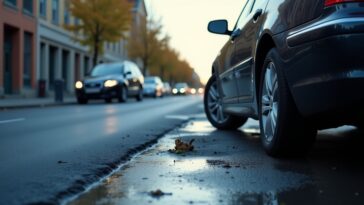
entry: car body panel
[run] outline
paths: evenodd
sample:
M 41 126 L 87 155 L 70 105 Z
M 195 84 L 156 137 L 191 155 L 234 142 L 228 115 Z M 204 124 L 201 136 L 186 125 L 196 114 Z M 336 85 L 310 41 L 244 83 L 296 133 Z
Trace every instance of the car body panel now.
M 364 87 L 364 63 L 363 59 L 364 41 L 364 3 L 346 3 L 324 8 L 324 0 L 304 0 L 300 1 L 290 0 L 272 0 L 268 1 L 260 0 L 250 0 L 256 3 L 239 28 L 241 33 L 234 41 L 229 40 L 213 63 L 213 74 L 218 77 L 217 81 L 221 92 L 225 97 L 223 106 L 226 113 L 251 117 L 257 119 L 258 113 L 257 87 L 259 87 L 259 73 L 258 60 L 257 49 L 264 36 L 268 36 L 272 41 L 282 59 L 285 76 L 294 101 L 299 111 L 304 117 L 309 118 L 338 110 L 346 110 L 349 114 L 361 109 L 358 105 L 350 108 L 350 104 L 357 105 L 364 103 L 362 95 L 354 94 L 353 90 Z M 256 22 L 252 18 L 258 9 L 262 9 L 262 13 Z M 231 50 L 231 44 L 234 44 L 234 51 Z M 348 122 L 344 116 L 342 122 Z

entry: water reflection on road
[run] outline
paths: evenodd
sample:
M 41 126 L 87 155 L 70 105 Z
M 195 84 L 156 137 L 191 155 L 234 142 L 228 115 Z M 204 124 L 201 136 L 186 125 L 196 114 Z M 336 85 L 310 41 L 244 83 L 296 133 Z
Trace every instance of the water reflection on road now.
M 357 132 L 348 126 L 337 130 L 329 130 L 320 133 L 317 145 L 306 159 L 274 159 L 267 156 L 262 149 L 259 140 L 259 130 L 257 122 L 249 121 L 240 131 L 218 131 L 213 128 L 202 118 L 198 118 L 185 127 L 171 132 L 155 146 L 135 158 L 115 174 L 106 179 L 97 187 L 75 200 L 71 204 L 208 204 L 238 204 L 261 205 L 296 204 L 361 204 L 364 193 L 360 193 L 364 186 L 360 181 L 363 181 L 363 163 L 353 163 L 343 162 L 342 159 L 346 159 L 345 155 L 335 159 L 331 158 L 337 156 L 336 151 L 349 149 L 341 146 L 329 147 L 333 143 L 343 141 L 348 146 L 357 139 Z M 183 154 L 173 154 L 166 150 L 173 148 L 176 137 L 186 141 L 194 139 L 195 151 Z M 149 192 L 158 189 L 171 194 L 159 197 L 152 197 Z M 344 138 L 331 139 L 327 136 L 341 136 L 350 135 Z M 327 153 L 331 153 L 331 157 L 326 157 Z M 327 147 L 333 150 L 328 151 Z M 350 153 L 345 153 L 351 157 Z

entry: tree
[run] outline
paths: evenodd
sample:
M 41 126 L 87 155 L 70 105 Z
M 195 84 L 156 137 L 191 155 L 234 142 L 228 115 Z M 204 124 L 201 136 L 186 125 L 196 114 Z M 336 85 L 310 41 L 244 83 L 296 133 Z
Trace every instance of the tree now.
M 178 52 L 174 49 L 170 47 L 169 42 L 170 39 L 168 35 L 162 33 L 162 25 L 151 18 L 150 19 L 146 19 L 136 27 L 132 28 L 130 37 L 128 41 L 128 49 L 129 57 L 135 61 L 140 59 L 143 65 L 142 70 L 143 74 L 146 76 L 147 74 L 160 76 L 164 81 L 168 81 L 172 84 L 176 82 L 186 82 L 195 84 L 193 75 L 195 73 L 193 69 L 186 60 L 181 60 Z
M 131 23 L 131 12 L 132 4 L 127 0 L 69 0 L 69 8 L 72 15 L 83 22 L 81 24 L 67 25 L 64 27 L 75 34 L 75 40 L 86 46 L 89 46 L 93 54 L 93 65 L 96 65 L 99 55 L 103 53 L 103 46 L 105 42 L 116 42 L 123 38 L 124 38 L 124 32 L 129 30 Z
M 152 67 L 158 65 L 161 59 L 160 56 L 161 51 L 168 43 L 169 37 L 165 36 L 161 38 L 161 34 L 162 26 L 156 22 L 152 19 L 148 19 L 144 18 L 141 23 L 132 29 L 130 37 L 128 43 L 128 49 L 129 57 L 134 60 L 141 59 L 143 65 L 142 70 L 143 75 L 146 75 L 148 70 Z

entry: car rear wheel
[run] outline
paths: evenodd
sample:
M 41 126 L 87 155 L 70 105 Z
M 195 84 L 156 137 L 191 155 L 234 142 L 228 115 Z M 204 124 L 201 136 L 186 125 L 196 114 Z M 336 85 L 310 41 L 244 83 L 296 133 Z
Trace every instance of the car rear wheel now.
M 222 99 L 218 91 L 217 86 L 216 77 L 212 76 L 209 80 L 207 84 L 205 89 L 204 100 L 204 107 L 206 115 L 211 124 L 215 127 L 219 129 L 226 130 L 232 130 L 236 129 L 244 124 L 247 120 L 248 119 L 244 117 L 240 117 L 226 114 L 223 111 L 222 103 Z
M 106 98 L 104 99 L 106 103 L 111 103 L 112 102 L 112 98 Z
M 272 156 L 300 156 L 306 153 L 314 142 L 317 130 L 312 127 L 300 116 L 290 93 L 282 68 L 281 59 L 276 49 L 271 49 L 268 53 L 263 66 L 263 70 L 260 83 L 259 102 L 259 117 L 262 143 L 267 153 Z
M 122 86 L 120 90 L 119 96 L 118 98 L 118 102 L 123 103 L 121 102 L 126 102 L 128 97 L 128 95 L 127 90 L 125 86 Z
M 138 101 L 142 101 L 143 99 L 143 88 L 140 87 L 138 93 L 137 97 L 136 95 L 136 100 Z
M 87 104 L 88 103 L 88 99 L 86 98 L 77 98 L 77 102 L 80 104 Z

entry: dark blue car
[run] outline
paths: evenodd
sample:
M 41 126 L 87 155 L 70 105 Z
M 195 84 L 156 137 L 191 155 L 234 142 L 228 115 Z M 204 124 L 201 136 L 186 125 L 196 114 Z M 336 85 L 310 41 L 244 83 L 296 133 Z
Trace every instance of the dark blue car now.
M 334 127 L 345 124 L 349 124 L 364 128 L 364 96 L 362 92 L 364 85 L 364 0 L 247 0 L 233 30 L 228 30 L 228 24 L 226 20 L 216 20 L 209 23 L 208 30 L 213 33 L 229 35 L 230 39 L 221 50 L 219 55 L 213 63 L 212 68 L 212 75 L 206 87 L 204 102 L 207 116 L 212 125 L 220 129 L 236 129 L 245 123 L 248 118 L 259 119 L 260 123 L 262 144 L 269 155 L 275 156 L 303 154 L 307 152 L 314 141 L 318 129 Z

